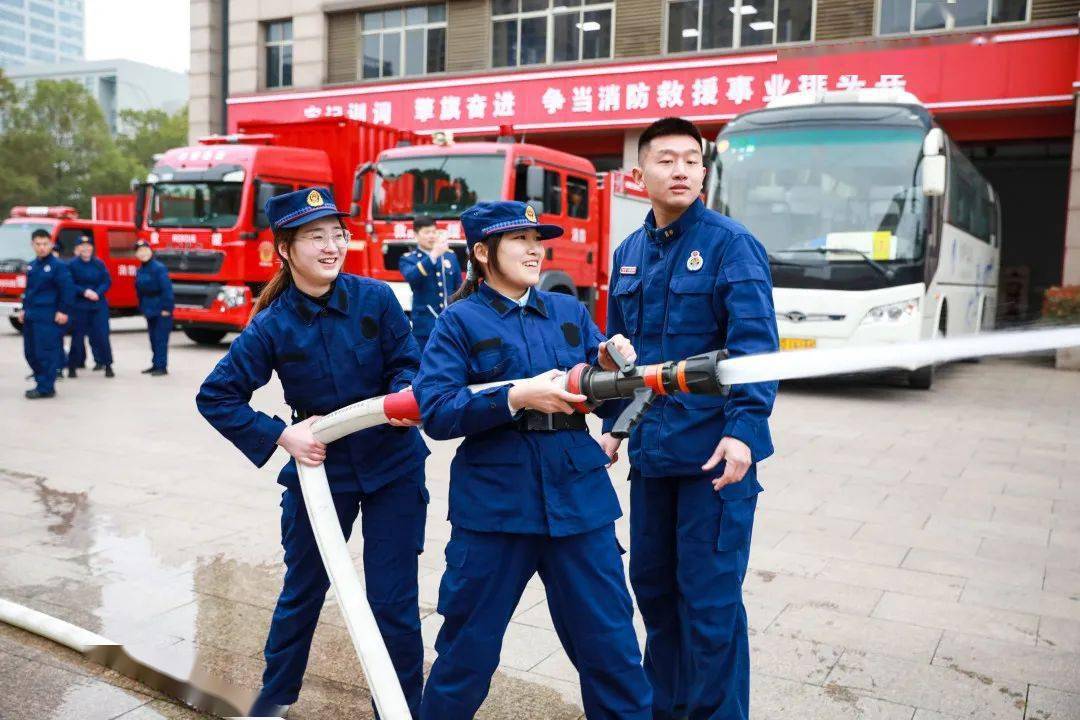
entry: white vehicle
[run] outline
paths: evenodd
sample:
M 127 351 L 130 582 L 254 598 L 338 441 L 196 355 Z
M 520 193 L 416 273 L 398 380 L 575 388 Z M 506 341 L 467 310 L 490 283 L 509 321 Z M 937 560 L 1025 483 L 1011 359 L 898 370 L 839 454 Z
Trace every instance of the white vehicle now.
M 929 112 L 910 93 L 871 91 L 784 96 L 765 109 L 741 115 L 726 126 L 717 139 L 709 186 L 709 206 L 743 223 L 762 242 L 769 253 L 774 283 L 774 298 L 782 349 L 889 343 L 974 333 L 994 325 L 1000 252 L 1000 207 L 994 190 L 939 127 L 935 127 Z M 932 366 L 909 373 L 909 385 L 926 389 L 933 383 Z

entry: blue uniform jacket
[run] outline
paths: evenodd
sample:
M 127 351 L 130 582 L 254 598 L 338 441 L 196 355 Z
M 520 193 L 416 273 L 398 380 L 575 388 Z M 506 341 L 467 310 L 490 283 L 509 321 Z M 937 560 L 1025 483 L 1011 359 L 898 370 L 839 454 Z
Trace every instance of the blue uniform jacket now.
M 286 401 L 293 409 L 322 415 L 364 399 L 402 390 L 411 384 L 419 363 L 419 353 L 404 314 L 389 285 L 375 280 L 344 274 L 337 278 L 330 301 L 325 309 L 291 286 L 253 319 L 204 382 L 195 401 L 201 414 L 258 467 L 268 462 L 287 423 L 252 409 L 249 403 L 253 391 L 269 382 L 272 370 L 278 373 Z M 384 425 L 355 433 L 329 444 L 325 465 L 332 492 L 372 492 L 423 463 L 429 452 L 417 429 Z M 278 482 L 287 487 L 299 487 L 295 461 L 291 458 L 279 475 Z
M 443 312 L 449 304 L 449 299 L 462 284 L 461 270 L 455 254 L 449 251 L 443 255 L 438 263 L 433 262 L 428 254 L 419 249 L 402 256 L 399 262 L 399 269 L 405 279 L 409 284 L 413 294 L 411 318 L 413 330 L 417 335 L 426 336 L 431 334 L 437 316 Z
M 54 256 L 50 255 L 43 259 L 36 258 L 28 264 L 26 288 L 23 297 L 23 307 L 27 317 L 35 321 L 53 321 L 56 312 L 70 313 L 73 306 L 75 290 L 70 270 L 67 264 Z
M 136 272 L 135 285 L 138 298 L 140 311 L 144 316 L 149 317 L 160 315 L 164 311 L 172 312 L 174 308 L 173 287 L 165 265 L 152 257 L 148 262 L 141 265 Z
M 532 289 L 524 309 L 482 283 L 477 293 L 453 304 L 437 319 L 414 386 L 428 436 L 440 440 L 466 436 L 452 461 L 449 497 L 449 519 L 454 526 L 471 530 L 563 536 L 586 532 L 611 522 L 622 514 L 605 468 L 609 458 L 587 431 L 521 432 L 512 424 L 507 385 L 473 392 L 466 385 L 530 377 L 553 368 L 568 369 L 580 363 L 596 363 L 599 343 L 605 339 L 580 302 L 574 297 Z
M 77 257 L 73 258 L 68 263 L 75 289 L 75 298 L 74 303 L 76 308 L 92 308 L 108 304 L 105 297 L 107 291 L 111 286 L 111 278 L 107 267 L 103 260 L 93 255 L 88 261 L 84 261 Z M 82 294 L 88 289 L 92 290 L 99 295 L 99 300 L 95 302 L 88 299 Z
M 641 228 L 629 236 L 615 252 L 611 273 L 608 334 L 622 333 L 631 339 L 641 363 L 659 363 L 727 347 L 732 357 L 777 351 L 778 342 L 769 265 L 765 249 L 741 224 L 707 208 L 698 199 L 677 221 L 664 228 L 656 228 L 652 211 Z M 768 423 L 777 388 L 777 382 L 732 386 L 729 397 L 680 394 L 659 397 L 630 436 L 629 449 L 631 464 L 646 477 L 702 475 L 701 468 L 722 438 L 729 435 L 749 445 L 755 464 L 774 453 Z M 720 491 L 726 500 L 749 496 L 762 490 L 754 474 Z M 605 432 L 610 430 L 613 419 L 604 423 Z

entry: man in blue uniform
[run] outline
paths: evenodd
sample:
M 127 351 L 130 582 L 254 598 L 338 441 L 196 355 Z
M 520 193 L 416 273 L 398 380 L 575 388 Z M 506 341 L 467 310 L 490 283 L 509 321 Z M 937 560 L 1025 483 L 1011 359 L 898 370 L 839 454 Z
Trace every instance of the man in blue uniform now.
M 413 223 L 418 246 L 417 249 L 402 256 L 399 262 L 399 269 L 413 292 L 411 317 L 413 333 L 421 349 L 425 347 L 437 317 L 446 307 L 461 284 L 461 271 L 460 266 L 444 235 L 440 234 L 431 216 L 418 216 Z
M 18 314 L 18 319 L 23 322 L 24 354 L 33 373 L 37 386 L 24 394 L 29 399 L 52 398 L 55 394 L 54 386 L 61 356 L 56 349 L 61 346 L 62 326 L 69 321 L 74 292 L 70 272 L 66 264 L 52 254 L 53 242 L 47 230 L 34 230 L 31 240 L 36 257 L 27 267 L 27 282 L 23 300 L 23 308 Z
M 148 334 L 152 352 L 152 365 L 141 373 L 153 376 L 167 376 L 167 360 L 168 342 L 173 326 L 174 293 L 167 269 L 164 264 L 153 258 L 153 252 L 148 243 L 141 240 L 135 243 L 136 258 L 142 263 L 136 272 L 135 285 L 140 311 L 147 320 Z
M 674 395 L 659 397 L 630 436 L 631 526 L 630 579 L 647 629 L 644 667 L 654 690 L 653 717 L 730 720 L 749 717 L 749 658 L 746 614 L 741 594 L 759 485 L 755 465 L 773 453 L 768 423 L 777 387 L 776 382 L 734 386 L 728 396 Z M 679 118 L 663 118 L 645 130 L 640 139 L 635 181 L 644 183 L 653 206 L 643 225 L 619 246 L 613 259 L 608 334 L 622 333 L 629 337 L 642 363 L 655 363 L 725 348 L 734 356 L 776 351 L 778 343 L 768 259 L 763 246 L 740 224 L 703 206 L 700 195 L 704 177 L 701 136 L 695 125 Z M 605 433 L 601 443 L 612 458 L 616 457 L 620 441 Z M 603 430 L 609 433 L 614 421 L 606 419 Z
M 76 377 L 76 367 L 82 366 L 85 359 L 85 338 L 88 337 L 96 366 L 104 368 L 106 377 L 113 378 L 111 345 L 109 338 L 109 308 L 105 295 L 111 284 L 109 270 L 103 261 L 94 255 L 94 241 L 90 235 L 82 235 L 75 249 L 75 257 L 68 263 L 75 289 L 72 337 L 68 360 L 68 377 Z

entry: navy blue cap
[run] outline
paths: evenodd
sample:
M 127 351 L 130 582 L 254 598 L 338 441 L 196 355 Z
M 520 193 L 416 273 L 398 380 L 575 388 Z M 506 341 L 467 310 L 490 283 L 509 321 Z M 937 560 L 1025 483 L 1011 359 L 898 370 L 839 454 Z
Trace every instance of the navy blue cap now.
M 152 249 L 150 244 L 146 240 L 140 239 L 134 243 L 133 249 L 136 250 L 146 247 L 144 248 Z
M 94 245 L 94 241 L 93 236 L 86 234 L 80 236 L 79 240 L 76 243 L 76 245 L 83 244 L 87 244 Z
M 324 187 L 311 187 L 272 197 L 266 201 L 264 210 L 273 230 L 295 228 L 317 219 L 330 216 L 341 217 L 349 214 L 338 210 L 330 190 Z
M 479 202 L 461 214 L 461 221 L 469 248 L 490 236 L 520 229 L 536 229 L 543 240 L 560 237 L 564 232 L 563 228 L 557 225 L 539 223 L 534 209 L 525 203 L 516 201 Z

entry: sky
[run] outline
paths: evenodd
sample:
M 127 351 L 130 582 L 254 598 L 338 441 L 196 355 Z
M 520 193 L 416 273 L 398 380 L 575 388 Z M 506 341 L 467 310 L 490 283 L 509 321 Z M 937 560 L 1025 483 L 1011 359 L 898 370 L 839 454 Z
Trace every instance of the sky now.
M 87 60 L 128 59 L 142 62 L 180 72 L 188 72 L 190 62 L 190 34 L 189 29 L 190 9 L 188 0 L 86 0 L 84 8 L 85 16 L 85 52 Z

